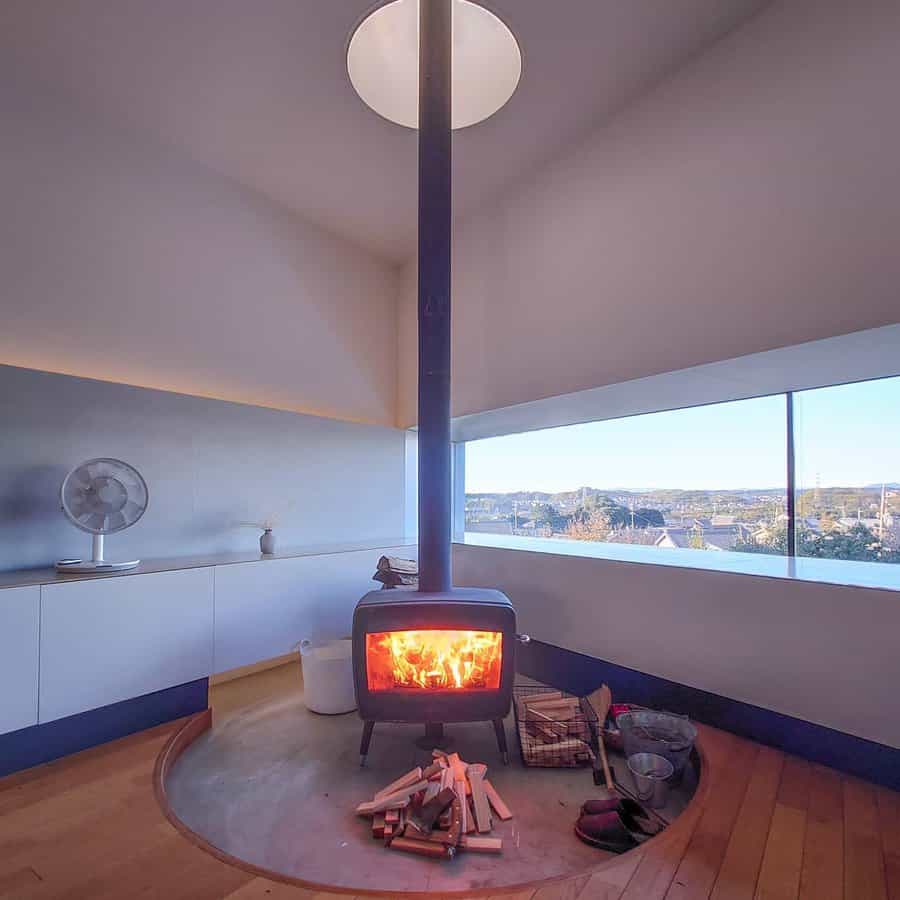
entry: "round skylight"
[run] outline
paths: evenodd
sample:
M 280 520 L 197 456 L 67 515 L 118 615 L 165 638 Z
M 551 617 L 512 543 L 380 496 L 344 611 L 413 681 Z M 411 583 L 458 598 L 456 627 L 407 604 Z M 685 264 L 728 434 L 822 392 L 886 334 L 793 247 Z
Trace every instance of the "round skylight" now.
M 355 90 L 367 105 L 384 118 L 406 127 L 418 128 L 418 0 L 393 0 L 378 8 L 362 21 L 351 37 L 347 54 L 348 73 Z M 454 0 L 452 8 L 453 19 L 452 74 L 452 127 L 457 130 L 483 121 L 502 107 L 514 93 L 521 74 L 522 62 L 519 46 L 510 29 L 492 12 L 469 0 Z

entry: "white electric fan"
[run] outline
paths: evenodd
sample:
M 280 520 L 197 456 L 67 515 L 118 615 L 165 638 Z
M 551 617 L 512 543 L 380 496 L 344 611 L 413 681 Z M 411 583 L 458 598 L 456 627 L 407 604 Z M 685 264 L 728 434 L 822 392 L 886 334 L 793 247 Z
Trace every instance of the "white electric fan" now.
M 140 560 L 113 562 L 104 559 L 104 539 L 106 535 L 121 531 L 135 524 L 145 512 L 148 504 L 148 487 L 138 471 L 123 461 L 110 458 L 95 458 L 80 464 L 69 472 L 62 483 L 60 494 L 63 511 L 69 520 L 78 528 L 92 535 L 92 558 L 88 560 L 78 559 L 63 559 L 56 563 L 56 570 L 69 573 L 124 570 L 137 566 Z

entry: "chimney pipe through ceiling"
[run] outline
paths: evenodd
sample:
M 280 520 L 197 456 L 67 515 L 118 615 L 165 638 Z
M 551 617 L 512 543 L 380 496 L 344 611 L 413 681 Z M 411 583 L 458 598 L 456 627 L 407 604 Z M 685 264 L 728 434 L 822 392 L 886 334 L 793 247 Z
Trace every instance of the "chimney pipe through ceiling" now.
M 420 591 L 441 592 L 451 589 L 451 442 L 450 437 L 451 303 L 451 138 L 452 0 L 419 0 L 418 243 L 418 526 Z

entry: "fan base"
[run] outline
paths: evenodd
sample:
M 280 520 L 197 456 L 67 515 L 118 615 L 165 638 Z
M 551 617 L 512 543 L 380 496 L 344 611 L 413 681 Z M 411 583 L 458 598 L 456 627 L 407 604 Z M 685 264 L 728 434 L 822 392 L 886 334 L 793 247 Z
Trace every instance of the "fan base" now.
M 117 571 L 127 570 L 139 566 L 140 560 L 120 562 L 114 562 L 103 560 L 62 559 L 55 564 L 56 571 L 63 573 L 91 573 Z

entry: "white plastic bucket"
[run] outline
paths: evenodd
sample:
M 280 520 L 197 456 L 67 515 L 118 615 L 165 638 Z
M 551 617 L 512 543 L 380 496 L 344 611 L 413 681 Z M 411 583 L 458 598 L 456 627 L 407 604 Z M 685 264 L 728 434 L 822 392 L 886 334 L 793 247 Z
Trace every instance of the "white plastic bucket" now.
M 352 663 L 352 642 L 349 638 L 314 643 L 310 640 L 304 640 L 299 643 L 304 690 L 304 703 L 310 711 L 322 714 L 337 714 L 346 713 L 356 709 Z

